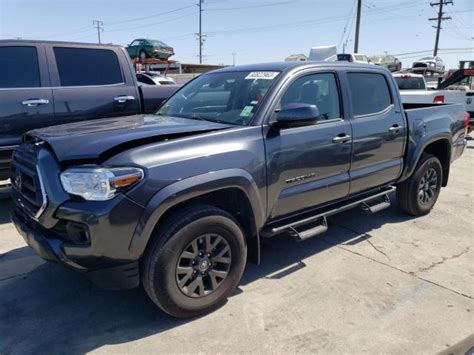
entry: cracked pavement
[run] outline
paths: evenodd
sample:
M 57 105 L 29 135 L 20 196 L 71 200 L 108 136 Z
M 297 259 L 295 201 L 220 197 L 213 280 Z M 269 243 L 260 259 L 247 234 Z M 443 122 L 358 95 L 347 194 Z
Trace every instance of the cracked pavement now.
M 0 354 L 19 353 L 150 353 L 282 352 L 419 354 L 464 349 L 474 346 L 474 227 L 474 144 L 471 140 L 463 157 L 453 164 L 448 188 L 444 188 L 432 213 L 425 217 L 413 218 L 402 214 L 394 203 L 391 208 L 371 216 L 355 209 L 329 219 L 329 231 L 324 235 L 299 243 L 288 237 L 279 237 L 265 242 L 262 253 L 262 266 L 248 265 L 239 289 L 220 310 L 201 318 L 189 320 L 175 320 L 161 313 L 140 289 L 118 292 L 105 291 L 95 288 L 82 276 L 56 265 L 45 263 L 26 246 L 9 221 L 10 202 L 0 201 Z

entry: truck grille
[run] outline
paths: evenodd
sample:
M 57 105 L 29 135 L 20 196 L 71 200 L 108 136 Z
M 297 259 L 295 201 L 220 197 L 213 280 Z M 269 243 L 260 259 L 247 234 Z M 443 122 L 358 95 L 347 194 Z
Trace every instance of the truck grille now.
M 45 208 L 47 203 L 46 196 L 43 190 L 42 181 L 37 168 L 37 147 L 33 143 L 20 146 L 15 152 L 11 165 L 11 173 L 12 193 L 15 203 L 29 215 L 34 218 L 38 218 Z

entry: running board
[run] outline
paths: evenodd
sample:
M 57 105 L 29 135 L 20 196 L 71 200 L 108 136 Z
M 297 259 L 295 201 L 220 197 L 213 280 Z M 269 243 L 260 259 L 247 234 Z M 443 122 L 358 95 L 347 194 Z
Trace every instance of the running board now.
M 322 217 L 321 219 L 311 224 L 308 228 L 301 231 L 299 231 L 296 229 L 292 229 L 290 233 L 292 237 L 298 241 L 302 241 L 323 233 L 325 233 L 328 229 L 327 221 L 326 217 Z
M 362 205 L 362 209 L 367 212 L 372 214 L 381 211 L 390 207 L 391 206 L 391 202 L 388 193 L 380 198 L 372 201 L 368 201 L 363 203 Z M 371 203 L 374 202 L 373 204 Z
M 382 190 L 372 195 L 357 199 L 344 205 L 298 220 L 285 224 L 273 227 L 261 233 L 262 237 L 269 238 L 285 232 L 290 233 L 296 240 L 304 240 L 320 234 L 326 232 L 328 228 L 327 223 L 327 217 L 331 216 L 356 207 L 361 207 L 365 210 L 371 213 L 375 213 L 384 209 L 390 207 L 390 200 L 388 194 L 396 190 L 396 187 L 390 185 L 390 187 Z

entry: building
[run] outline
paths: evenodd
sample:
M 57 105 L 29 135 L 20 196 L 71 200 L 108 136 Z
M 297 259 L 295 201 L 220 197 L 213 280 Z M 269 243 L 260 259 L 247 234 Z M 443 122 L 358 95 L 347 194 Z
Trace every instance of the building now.
M 306 55 L 302 54 L 293 54 L 285 58 L 285 61 L 307 61 L 308 59 L 308 57 Z

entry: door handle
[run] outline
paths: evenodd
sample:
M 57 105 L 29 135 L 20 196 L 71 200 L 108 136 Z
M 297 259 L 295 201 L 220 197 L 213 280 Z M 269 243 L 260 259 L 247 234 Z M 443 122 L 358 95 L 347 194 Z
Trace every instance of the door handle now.
M 135 100 L 135 97 L 133 96 L 116 96 L 118 97 L 114 97 L 114 101 L 120 103 L 126 103 L 124 102 Z
M 30 99 L 23 101 L 22 104 L 23 105 L 30 107 L 35 107 L 41 105 L 49 104 L 49 100 L 45 99 Z
M 344 143 L 350 140 L 351 138 L 351 136 L 346 134 L 340 134 L 332 139 L 332 142 L 335 143 Z
M 389 128 L 389 131 L 394 133 L 398 133 L 401 129 L 401 128 L 398 124 L 394 124 L 393 126 Z

